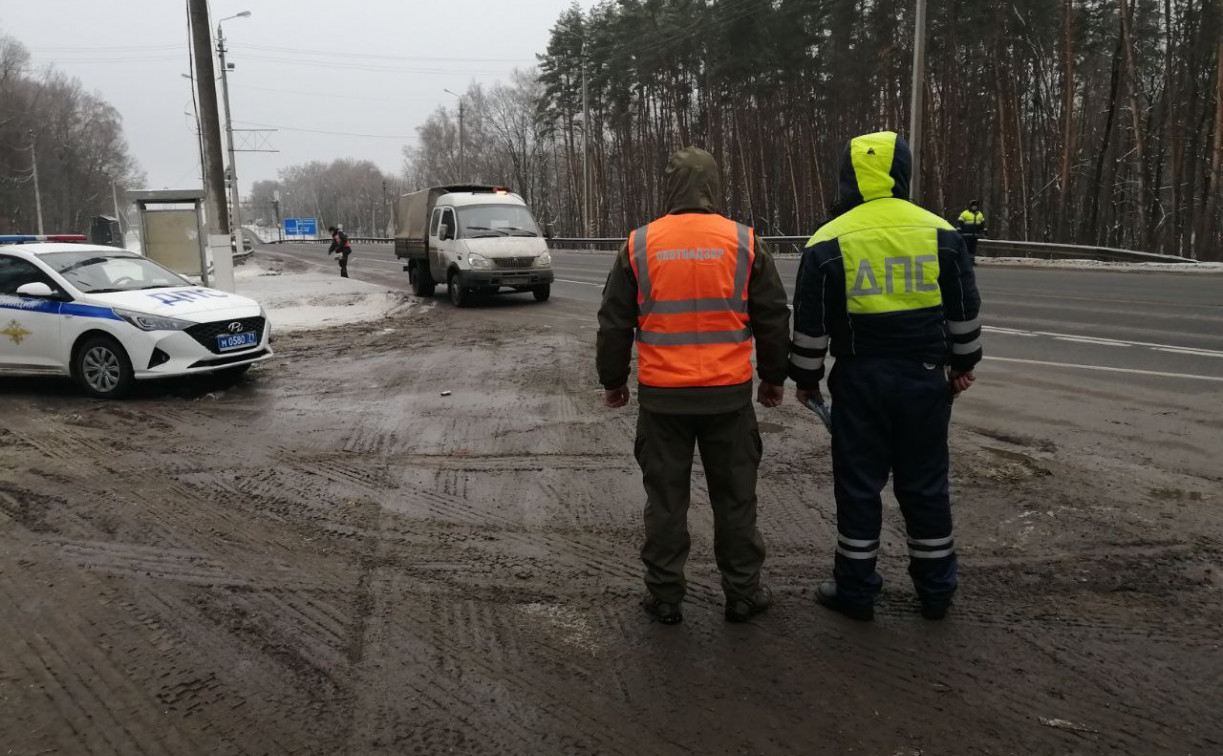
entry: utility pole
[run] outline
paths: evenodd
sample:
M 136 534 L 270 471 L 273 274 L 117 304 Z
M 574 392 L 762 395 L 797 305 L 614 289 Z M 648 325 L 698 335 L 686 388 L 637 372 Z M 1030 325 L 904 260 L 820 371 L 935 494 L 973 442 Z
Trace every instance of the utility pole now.
M 459 127 L 458 133 L 459 149 L 459 161 L 457 182 L 461 182 L 465 181 L 464 160 L 464 100 L 463 96 L 448 89 L 443 89 L 445 93 L 450 94 L 458 99 L 459 105 L 458 115 Z
M 910 198 L 915 203 L 920 202 L 920 158 L 923 141 L 923 110 L 926 57 L 926 0 L 916 0 L 914 42 L 914 59 L 912 77 L 912 94 L 909 139 L 912 155 L 912 176 L 910 190 Z
M 387 229 L 390 224 L 390 217 L 389 208 L 387 200 L 387 187 L 385 179 L 382 182 L 382 191 L 383 219 L 384 223 L 382 231 L 375 230 L 376 234 L 386 233 Z
M 226 49 L 221 22 L 217 24 L 217 49 L 221 71 L 222 86 L 229 165 L 229 178 L 233 217 L 232 222 L 232 232 L 235 242 L 234 253 L 244 254 L 244 248 L 239 191 L 239 182 L 236 170 L 236 164 L 228 85 L 228 74 L 229 66 L 226 61 Z
M 273 195 L 273 205 L 279 241 L 283 242 L 283 228 L 281 219 L 280 204 L 281 200 L 280 189 L 275 189 Z
M 223 163 L 221 157 L 221 144 L 210 31 L 210 24 L 207 0 L 188 0 L 195 67 L 195 83 L 198 99 L 201 156 L 204 179 L 206 213 L 208 217 L 210 234 L 229 236 L 229 222 L 225 207 L 225 183 Z
M 38 234 L 41 235 L 45 234 L 38 174 L 36 152 L 36 141 L 32 138 L 30 147 L 32 166 L 32 176 L 35 198 L 37 220 Z

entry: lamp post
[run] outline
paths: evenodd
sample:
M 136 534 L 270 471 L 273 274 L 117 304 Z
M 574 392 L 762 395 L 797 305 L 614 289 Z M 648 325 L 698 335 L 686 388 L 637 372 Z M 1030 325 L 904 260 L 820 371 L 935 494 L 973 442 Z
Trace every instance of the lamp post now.
M 217 49 L 220 63 L 228 154 L 229 158 L 229 177 L 232 208 L 232 226 L 234 245 L 231 252 L 243 253 L 244 249 L 239 191 L 228 86 L 228 73 L 233 65 L 226 62 L 226 49 L 222 25 L 225 21 L 240 18 L 246 18 L 251 15 L 251 11 L 243 11 L 237 14 L 220 19 L 217 24 Z M 232 275 L 232 263 L 229 267 Z M 218 271 L 219 279 L 222 271 Z
M 912 176 L 910 190 L 910 199 L 915 203 L 919 202 L 920 173 L 920 157 L 923 140 L 923 112 L 926 48 L 926 0 L 916 0 L 914 38 L 914 59 L 912 75 L 912 93 L 909 136 L 912 155 Z
M 38 231 L 39 235 L 45 234 L 42 206 L 38 173 L 36 149 L 36 138 L 34 132 L 30 132 L 31 143 L 29 149 L 31 154 L 32 172 L 32 177 L 35 199 Z
M 459 149 L 458 182 L 464 181 L 464 117 L 464 100 L 463 96 L 448 89 L 444 89 L 444 92 L 457 98 L 459 103 L 459 131 L 458 135 Z

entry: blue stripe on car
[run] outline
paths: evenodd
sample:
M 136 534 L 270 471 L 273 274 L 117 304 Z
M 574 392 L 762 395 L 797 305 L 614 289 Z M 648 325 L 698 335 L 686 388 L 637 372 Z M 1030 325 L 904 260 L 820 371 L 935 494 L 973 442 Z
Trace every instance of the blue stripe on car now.
M 0 309 L 13 310 L 51 314 L 69 315 L 81 317 L 114 320 L 122 320 L 111 308 L 77 303 L 63 303 L 50 300 L 28 299 L 0 296 Z

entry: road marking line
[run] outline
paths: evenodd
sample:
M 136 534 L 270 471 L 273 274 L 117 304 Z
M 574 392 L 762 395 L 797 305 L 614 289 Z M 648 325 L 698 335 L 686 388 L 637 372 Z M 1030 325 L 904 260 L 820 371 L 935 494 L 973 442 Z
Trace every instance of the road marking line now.
M 605 284 L 601 283 L 596 283 L 566 279 L 555 278 L 554 281 L 558 282 L 602 287 Z
M 1176 345 L 1125 340 L 1115 340 L 1116 342 L 1136 346 L 1143 346 L 1158 349 L 1194 349 L 1201 352 L 1216 355 L 1223 356 L 1223 352 L 1215 351 L 1217 350 L 1198 349 Z M 1044 332 L 1036 331 L 1035 334 L 1057 338 L 1085 338 L 1080 335 L 1051 332 Z
M 1107 339 L 1099 339 L 1091 337 L 1079 337 L 1062 336 L 1054 338 L 1055 340 L 1078 343 L 1119 347 L 1127 348 L 1133 345 L 1126 342 Z
M 1006 328 L 994 326 L 982 326 L 982 332 L 997 333 L 1008 335 L 1015 335 L 1029 337 L 1035 337 L 1037 334 L 1033 332 Z
M 1191 348 L 1179 348 L 1155 347 L 1154 350 L 1177 354 L 1196 356 L 1201 356 L 1223 358 L 1223 353 L 1216 352 Z
M 982 360 L 1078 369 L 1162 377 L 1223 382 L 1223 376 L 1207 376 L 1166 372 L 1093 365 L 1088 365 L 1024 359 L 989 356 L 985 356 Z

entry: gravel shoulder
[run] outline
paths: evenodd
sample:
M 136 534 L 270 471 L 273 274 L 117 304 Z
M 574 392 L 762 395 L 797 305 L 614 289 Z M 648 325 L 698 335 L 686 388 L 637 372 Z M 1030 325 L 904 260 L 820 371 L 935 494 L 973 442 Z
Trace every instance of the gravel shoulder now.
M 904 538 L 894 500 L 888 502 L 881 568 L 888 580 L 874 625 L 859 625 L 814 607 L 811 589 L 830 567 L 835 530 L 827 433 L 797 404 L 759 412 L 766 447 L 760 487 L 767 576 L 779 599 L 773 611 L 747 627 L 723 623 L 705 479 L 694 477 L 687 622 L 675 629 L 652 624 L 638 608 L 641 490 L 632 450 L 635 414 L 600 408 L 593 378 L 593 328 L 566 317 L 565 303 L 511 302 L 484 310 L 457 311 L 438 300 L 370 322 L 280 336 L 277 360 L 253 370 L 241 385 L 182 384 L 148 387 L 132 400 L 105 405 L 32 381 L 0 381 L 0 728 L 11 753 L 543 753 L 1204 754 L 1223 750 L 1223 604 L 1223 483 L 1217 461 L 1223 442 L 1223 408 L 1218 392 L 1129 394 L 1103 379 L 1064 380 L 992 370 L 956 407 L 953 470 L 963 586 L 954 615 L 942 624 L 923 621 L 906 582 Z

